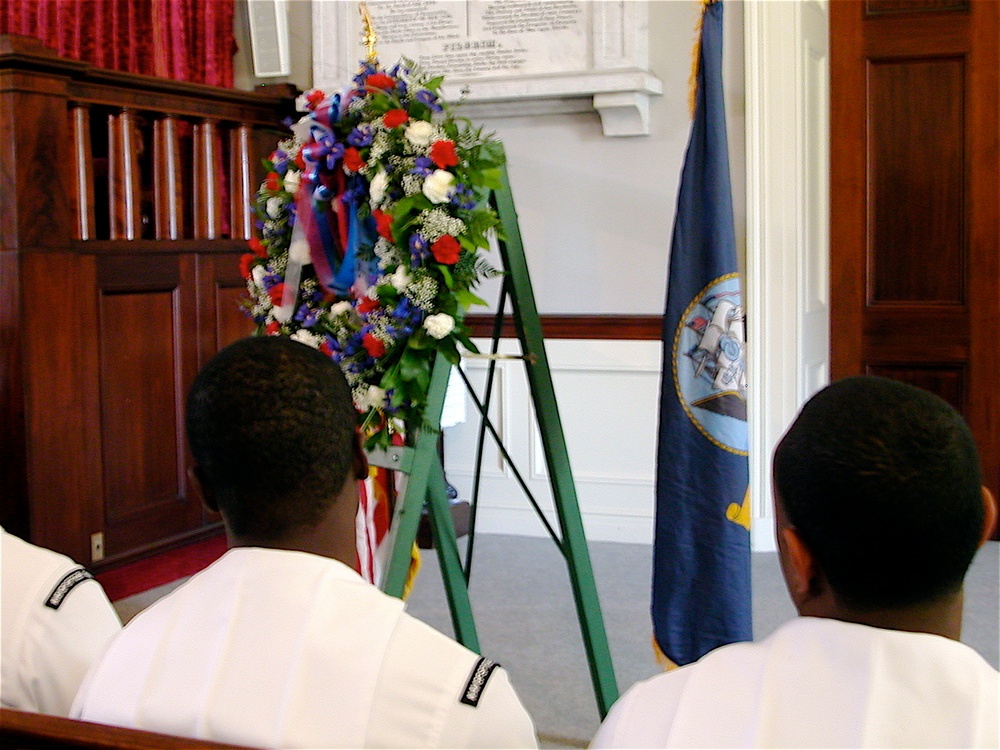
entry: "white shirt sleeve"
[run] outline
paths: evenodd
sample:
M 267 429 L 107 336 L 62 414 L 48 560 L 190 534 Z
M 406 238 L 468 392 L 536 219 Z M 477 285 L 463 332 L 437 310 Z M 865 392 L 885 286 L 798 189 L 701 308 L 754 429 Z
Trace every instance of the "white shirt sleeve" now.
M 25 640 L 20 670 L 24 687 L 37 711 L 64 716 L 68 714 L 76 693 L 88 670 L 99 658 L 110 641 L 121 629 L 120 620 L 100 585 L 96 581 L 88 580 L 78 585 L 67 594 L 58 609 L 49 608 L 40 602 L 24 633 Z
M 464 710 L 468 715 L 468 722 L 455 721 L 448 724 L 442 737 L 441 747 L 486 748 L 538 748 L 538 742 L 532 720 L 516 694 L 506 671 L 498 666 L 491 674 L 481 693 L 478 703 L 474 708 L 459 704 L 455 709 L 456 713 Z

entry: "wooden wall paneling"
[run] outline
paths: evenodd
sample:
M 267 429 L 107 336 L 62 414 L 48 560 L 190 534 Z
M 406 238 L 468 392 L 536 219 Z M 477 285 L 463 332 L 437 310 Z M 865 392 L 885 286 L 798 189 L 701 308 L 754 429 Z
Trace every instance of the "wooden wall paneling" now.
M 103 496 L 102 478 L 96 467 L 101 466 L 100 413 L 97 386 L 98 356 L 95 258 L 71 253 L 36 252 L 22 254 L 24 395 L 27 436 L 28 492 L 39 501 L 30 503 L 31 540 L 85 563 L 91 560 L 90 536 L 103 529 L 102 505 L 94 500 Z M 54 304 L 48 294 L 58 287 L 58 304 Z
M 72 163 L 72 142 L 66 104 L 66 81 L 19 71 L 5 71 L 0 74 L 0 157 L 0 178 L 4 179 L 0 193 L 0 247 L 7 249 L 66 249 L 76 227 L 72 170 L 61 168 Z
M 167 115 L 156 119 L 154 123 L 154 158 L 153 169 L 155 239 L 181 239 L 184 225 L 184 204 L 182 186 L 182 170 L 180 137 L 178 123 L 174 117 Z
M 963 57 L 874 60 L 869 62 L 867 87 L 870 93 L 868 108 L 869 231 L 868 304 L 895 303 L 964 304 L 967 269 L 966 224 L 964 215 L 966 158 L 963 108 L 965 69 Z
M 865 90 L 865 68 L 863 55 L 862 10 L 856 2 L 834 2 L 828 4 L 830 19 L 830 108 L 831 112 L 830 175 L 831 214 L 830 231 L 831 261 L 830 265 L 831 379 L 835 380 L 862 372 L 863 318 L 866 296 L 866 231 L 865 192 L 867 183 L 865 145 L 866 141 L 865 111 L 859 100 Z
M 203 120 L 194 125 L 193 182 L 194 237 L 213 239 L 221 236 L 222 215 L 219 185 L 219 173 L 216 150 L 217 124 L 211 120 Z
M 996 2 L 869 2 L 830 2 L 831 74 L 831 349 L 833 378 L 868 372 L 899 378 L 938 393 L 961 410 L 975 434 L 988 487 L 1000 491 L 1000 277 L 1000 200 L 996 186 L 1000 167 L 1000 5 Z
M 105 543 L 109 558 L 197 529 L 201 523 L 200 503 L 189 496 L 183 430 L 184 401 L 197 367 L 196 259 L 188 255 L 107 255 L 98 258 L 98 282 L 100 290 L 100 376 L 104 473 Z
M 25 421 L 23 391 L 24 387 L 22 349 L 20 273 L 18 253 L 0 248 L 0 524 L 8 531 L 24 538 L 29 534 L 28 490 L 27 475 Z
M 1000 498 L 1000 190 L 997 185 L 1000 174 L 1000 2 L 974 2 L 971 34 L 973 61 L 969 74 L 972 96 L 968 109 L 971 157 L 974 166 L 969 177 L 970 259 L 970 335 L 973 343 L 970 359 L 970 388 L 978 405 L 967 415 L 978 440 L 985 481 L 996 497 Z M 993 537 L 1000 538 L 1000 524 Z
M 246 294 L 246 283 L 239 271 L 239 255 L 234 253 L 201 254 L 198 259 L 199 295 L 199 327 L 200 335 L 199 366 L 203 365 L 216 351 L 239 339 L 251 335 L 255 329 L 253 322 L 243 311 L 241 303 Z
M 114 240 L 134 240 L 141 237 L 141 185 L 138 160 L 140 139 L 134 112 L 128 108 L 109 114 L 108 125 L 109 142 L 108 147 L 110 238 Z
M 84 240 L 96 239 L 93 160 L 91 146 L 90 107 L 78 104 L 71 107 L 73 138 L 73 162 L 75 169 L 75 195 L 77 226 L 75 239 Z
M 231 237 L 248 240 L 252 237 L 252 215 L 250 206 L 256 187 L 252 181 L 252 169 L 251 128 L 245 124 L 239 124 L 230 131 L 230 161 Z
M 964 366 L 924 364 L 912 367 L 906 364 L 884 363 L 867 367 L 866 374 L 900 380 L 925 389 L 937 394 L 959 411 L 965 411 L 967 407 L 968 380 L 966 370 Z

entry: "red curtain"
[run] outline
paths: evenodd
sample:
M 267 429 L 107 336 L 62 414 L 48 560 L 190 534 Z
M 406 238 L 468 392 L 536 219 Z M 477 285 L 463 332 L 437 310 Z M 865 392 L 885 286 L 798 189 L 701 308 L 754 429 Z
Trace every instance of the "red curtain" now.
M 62 56 L 85 61 L 100 67 L 185 81 L 228 87 L 233 86 L 233 58 L 236 48 L 233 32 L 234 0 L 0 0 L 0 34 L 18 34 L 34 37 L 53 48 Z

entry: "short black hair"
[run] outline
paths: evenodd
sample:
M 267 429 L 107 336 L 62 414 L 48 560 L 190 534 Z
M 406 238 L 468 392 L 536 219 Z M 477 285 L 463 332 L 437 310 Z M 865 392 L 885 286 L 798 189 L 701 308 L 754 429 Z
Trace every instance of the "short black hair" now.
M 272 541 L 291 529 L 317 524 L 340 492 L 353 465 L 356 417 L 350 389 L 337 363 L 308 346 L 284 337 L 260 336 L 240 340 L 219 351 L 200 371 L 188 395 L 186 429 L 194 459 L 234 534 Z
M 891 379 L 863 376 L 836 381 L 809 400 L 775 450 L 773 465 L 774 484 L 787 517 L 815 556 L 833 592 L 843 603 L 860 608 L 898 608 L 931 602 L 959 590 L 978 545 L 984 520 L 979 460 L 971 432 L 959 413 L 942 399 L 928 391 Z

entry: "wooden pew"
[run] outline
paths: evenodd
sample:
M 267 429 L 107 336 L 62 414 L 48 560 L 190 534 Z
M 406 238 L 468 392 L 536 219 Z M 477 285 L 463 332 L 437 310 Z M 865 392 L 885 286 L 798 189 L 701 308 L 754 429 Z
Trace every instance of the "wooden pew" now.
M 38 750 L 72 748 L 91 750 L 195 750 L 211 748 L 238 748 L 242 746 L 198 740 L 118 727 L 11 709 L 1 708 L 0 713 L 0 750 Z

